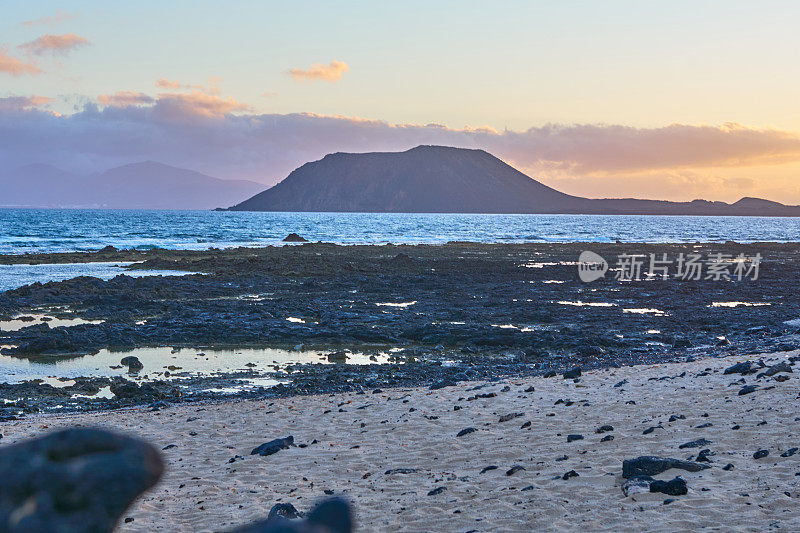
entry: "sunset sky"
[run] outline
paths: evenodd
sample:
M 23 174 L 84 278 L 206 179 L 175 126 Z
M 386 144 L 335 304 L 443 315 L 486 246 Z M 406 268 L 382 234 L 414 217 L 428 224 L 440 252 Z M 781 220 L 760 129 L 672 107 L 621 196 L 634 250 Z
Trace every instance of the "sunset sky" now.
M 29 163 L 49 163 L 74 172 L 93 172 L 129 162 L 155 160 L 225 178 L 246 178 L 272 185 L 302 163 L 335 151 L 399 150 L 425 143 L 484 148 L 547 184 L 569 193 L 597 197 L 629 196 L 683 200 L 701 198 L 730 201 L 752 195 L 800 205 L 800 3 L 769 1 L 605 2 L 541 1 L 269 2 L 139 1 L 132 3 L 0 0 L 0 173 Z

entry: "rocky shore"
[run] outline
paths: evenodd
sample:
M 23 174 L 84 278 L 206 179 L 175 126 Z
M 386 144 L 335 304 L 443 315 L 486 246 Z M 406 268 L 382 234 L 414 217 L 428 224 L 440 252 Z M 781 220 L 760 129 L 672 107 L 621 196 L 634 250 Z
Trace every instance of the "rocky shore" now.
M 589 369 L 794 349 L 799 343 L 800 294 L 793 290 L 800 278 L 800 245 L 796 244 L 486 244 L 456 243 L 439 246 L 342 246 L 308 243 L 292 246 L 200 251 L 136 251 L 108 248 L 92 253 L 0 256 L 0 264 L 23 264 L 134 261 L 130 268 L 191 271 L 197 275 L 135 278 L 123 275 L 107 281 L 85 277 L 64 281 L 30 285 L 0 294 L 0 354 L 18 359 L 58 361 L 112 349 L 121 353 L 143 346 L 204 348 L 273 346 L 319 351 L 322 355 L 356 351 L 368 354 L 394 349 L 389 364 L 350 365 L 346 356 L 329 360 L 335 364 L 296 364 L 267 373 L 282 382 L 278 387 L 242 390 L 235 398 L 266 398 L 325 392 L 347 392 L 562 372 L 576 366 Z M 184 376 L 179 385 L 160 374 L 144 383 L 138 378 L 155 370 L 145 367 L 139 374 L 110 377 L 84 376 L 65 388 L 37 381 L 0 385 L 0 397 L 8 402 L 0 416 L 9 417 L 44 409 L 105 409 L 135 405 L 207 400 L 220 396 L 208 388 L 235 388 L 243 379 L 266 374 L 252 371 L 210 376 Z M 613 260 L 621 254 L 653 254 L 675 256 L 681 253 L 763 256 L 758 280 L 669 279 L 628 282 L 613 279 Z M 576 262 L 582 250 L 591 250 L 609 259 L 612 269 L 606 277 L 587 284 L 579 280 Z M 2 321 L 44 312 L 60 319 L 92 321 L 67 327 L 38 323 L 11 331 L 2 328 Z M 98 390 L 113 386 L 120 393 L 104 399 L 92 398 Z

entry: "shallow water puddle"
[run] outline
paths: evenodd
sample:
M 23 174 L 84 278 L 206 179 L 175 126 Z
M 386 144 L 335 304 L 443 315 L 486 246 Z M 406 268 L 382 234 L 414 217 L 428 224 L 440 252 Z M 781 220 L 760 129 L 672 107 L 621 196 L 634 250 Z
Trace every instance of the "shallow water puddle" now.
M 772 306 L 772 303 L 762 302 L 753 302 L 733 301 L 728 302 L 714 302 L 706 307 L 719 308 L 724 308 L 747 307 Z
M 181 379 L 197 376 L 210 376 L 243 371 L 266 372 L 285 369 L 287 365 L 308 363 L 329 364 L 342 360 L 342 353 L 347 364 L 363 365 L 389 363 L 389 352 L 382 352 L 370 355 L 365 353 L 336 351 L 337 357 L 327 357 L 334 352 L 327 350 L 291 350 L 274 348 L 220 349 L 205 348 L 201 349 L 189 348 L 155 347 L 121 351 L 100 350 L 97 354 L 73 357 L 60 355 L 25 358 L 0 355 L 0 382 L 13 383 L 34 379 L 43 379 L 54 386 L 59 379 L 72 379 L 78 377 L 110 377 L 119 376 L 134 377 L 141 380 L 164 379 Z M 129 374 L 127 368 L 120 365 L 121 359 L 128 356 L 136 356 L 145 367 L 137 373 Z
M 125 268 L 135 263 L 132 262 L 90 262 L 83 263 L 39 264 L 32 265 L 26 264 L 0 265 L 0 292 L 21 287 L 35 282 L 45 283 L 53 281 L 61 281 L 81 276 L 89 276 L 107 280 L 123 274 L 132 277 L 159 276 L 179 276 L 197 274 L 193 272 L 166 270 L 129 270 Z
M 0 331 L 18 331 L 23 328 L 40 324 L 45 323 L 51 328 L 64 327 L 69 327 L 84 324 L 99 324 L 105 322 L 102 320 L 87 320 L 76 317 L 74 318 L 58 318 L 51 315 L 40 313 L 30 313 L 18 315 L 10 320 L 0 321 Z
M 651 314 L 654 316 L 667 316 L 667 313 L 661 310 L 654 308 L 624 308 L 622 313 L 641 314 Z
M 558 301 L 557 303 L 560 305 L 565 305 L 583 307 L 614 307 L 618 304 L 610 302 L 584 302 L 579 300 L 577 301 Z
M 374 305 L 381 307 L 395 307 L 402 308 L 409 307 L 415 305 L 418 301 L 412 301 L 408 302 L 401 302 L 395 303 L 389 302 L 377 303 Z

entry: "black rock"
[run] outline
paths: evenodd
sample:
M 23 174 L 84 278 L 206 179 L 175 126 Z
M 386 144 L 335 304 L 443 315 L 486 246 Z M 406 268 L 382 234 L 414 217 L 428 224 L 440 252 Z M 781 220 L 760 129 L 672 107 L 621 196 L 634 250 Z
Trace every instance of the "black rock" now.
M 469 434 L 478 431 L 476 428 L 472 427 L 468 427 L 458 432 L 456 436 L 461 437 Z
M 498 466 L 494 465 L 490 465 L 485 467 L 481 470 L 480 474 L 483 474 L 489 471 L 498 469 Z
M 567 441 L 568 443 L 579 440 L 583 440 L 584 439 L 583 435 L 577 434 L 569 434 L 571 435 L 567 435 Z
M 506 476 L 511 476 L 517 472 L 526 470 L 524 466 L 518 465 L 514 465 L 507 471 L 506 472 Z
M 730 374 L 740 374 L 744 375 L 754 373 L 757 367 L 753 361 L 747 361 L 735 364 L 729 367 L 724 370 L 723 374 L 727 375 Z
M 524 413 L 518 412 L 520 413 L 511 413 L 504 415 L 499 418 L 499 422 L 501 423 L 509 421 L 514 419 L 520 417 L 524 416 Z
M 613 387 L 618 388 L 628 383 L 628 380 L 626 379 L 622 379 L 624 380 L 620 381 L 613 386 Z
M 746 385 L 739 390 L 738 395 L 745 395 L 754 392 L 758 387 L 754 385 Z
M 0 484 L 0 531 L 17 532 L 69 532 L 112 531 L 122 515 L 137 496 L 155 484 L 165 468 L 159 452 L 151 445 L 138 439 L 99 429 L 74 428 L 56 432 L 39 438 L 0 448 L 0 471 L 3 480 Z
M 572 470 L 567 472 L 562 476 L 562 480 L 567 480 L 573 477 L 578 477 L 579 475 L 576 471 Z
M 447 490 L 448 489 L 444 486 L 440 486 L 436 488 L 431 490 L 427 493 L 428 496 L 432 496 L 440 494 Z
M 794 447 L 790 448 L 786 451 L 780 454 L 780 456 L 785 458 L 793 456 L 798 450 L 798 448 L 797 447 Z
M 650 492 L 655 493 L 661 493 L 674 496 L 684 495 L 688 492 L 685 480 L 678 476 L 669 481 L 657 480 L 653 480 L 650 485 Z
M 287 449 L 294 445 L 294 439 L 291 435 L 285 438 L 279 438 L 262 444 L 252 450 L 250 455 L 268 456 L 276 453 L 279 451 Z
M 273 520 L 277 518 L 290 519 L 290 520 L 300 518 L 301 514 L 297 510 L 291 503 L 278 503 L 270 509 L 267 520 Z
M 753 458 L 756 459 L 760 459 L 768 456 L 769 454 L 769 450 L 763 449 L 754 452 L 753 454 Z
M 283 242 L 309 242 L 304 238 L 296 233 L 290 233 L 290 234 L 286 236 L 283 240 Z
M 600 439 L 600 442 L 605 442 L 612 441 L 614 440 L 614 436 L 612 435 L 607 435 Z
M 397 468 L 393 469 L 390 469 L 385 471 L 385 475 L 405 474 L 409 474 L 414 473 L 418 471 L 418 469 L 414 468 Z
M 353 520 L 350 505 L 342 499 L 334 498 L 321 503 L 309 513 L 305 520 L 291 520 L 281 517 L 270 518 L 231 530 L 230 533 L 351 533 L 353 529 Z
M 734 466 L 732 463 L 728 463 L 728 464 L 721 468 L 724 470 L 728 471 L 734 468 Z
M 681 469 L 691 472 L 695 472 L 709 468 L 710 466 L 700 463 L 692 462 L 678 459 L 653 456 L 640 456 L 640 457 L 623 461 L 623 477 L 627 479 L 632 477 L 645 475 L 650 476 L 662 473 L 672 468 Z
M 129 371 L 136 371 L 141 370 L 144 366 L 138 358 L 134 356 L 127 356 L 121 359 L 120 364 L 128 367 Z
M 576 379 L 580 377 L 581 375 L 581 371 L 580 367 L 575 367 L 563 373 L 563 378 L 566 379 Z
M 701 438 L 696 440 L 687 442 L 678 446 L 679 449 L 695 448 L 711 444 L 711 442 L 704 438 Z
M 614 431 L 614 427 L 610 425 L 602 425 L 595 430 L 595 434 L 596 432 L 598 434 L 606 432 Z
M 685 349 L 691 347 L 692 345 L 690 340 L 683 338 L 679 339 L 676 339 L 673 344 L 673 349 Z
M 783 362 L 773 365 L 767 368 L 764 372 L 760 373 L 756 376 L 759 379 L 763 377 L 770 377 L 782 372 L 793 373 L 792 369 L 788 362 Z
M 685 415 L 674 415 L 674 414 L 669 417 L 668 422 L 674 422 L 678 420 L 681 420 L 686 418 Z
M 542 376 L 545 378 L 549 378 L 556 377 L 557 373 L 554 371 L 549 371 Z

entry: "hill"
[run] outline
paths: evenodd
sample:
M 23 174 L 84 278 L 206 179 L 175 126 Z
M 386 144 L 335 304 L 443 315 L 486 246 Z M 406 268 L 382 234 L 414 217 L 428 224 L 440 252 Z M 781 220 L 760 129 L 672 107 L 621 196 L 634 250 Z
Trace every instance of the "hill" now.
M 591 199 L 568 195 L 538 182 L 485 151 L 438 146 L 420 146 L 403 152 L 361 153 L 333 153 L 320 160 L 304 164 L 275 186 L 233 206 L 232 210 L 271 211 L 350 212 L 486 213 L 712 215 L 800 216 L 800 207 L 752 198 L 745 198 L 733 204 L 696 200 L 689 202 L 675 202 L 633 199 Z

